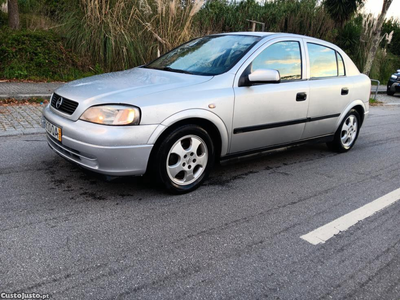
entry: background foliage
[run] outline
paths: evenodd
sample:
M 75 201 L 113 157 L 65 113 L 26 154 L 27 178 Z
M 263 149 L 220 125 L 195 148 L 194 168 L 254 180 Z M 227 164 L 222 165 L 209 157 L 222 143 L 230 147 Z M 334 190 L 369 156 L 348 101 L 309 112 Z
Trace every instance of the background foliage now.
M 50 78 L 53 80 L 66 81 L 85 76 L 92 73 L 84 64 L 85 61 L 77 58 L 71 51 L 67 51 L 64 47 L 60 37 L 55 32 L 35 31 L 30 31 L 24 30 L 16 32 L 12 32 L 4 27 L 0 34 L 0 61 L 5 63 L 0 64 L 0 71 L 4 78 L 27 79 L 37 79 Z
M 265 31 L 288 32 L 312 36 L 333 42 L 346 51 L 361 70 L 365 62 L 365 54 L 369 41 L 373 20 L 360 14 L 348 15 L 340 20 L 335 17 L 335 11 L 315 0 L 280 0 L 261 2 L 254 0 L 233 1 L 221 0 L 149 0 L 19 0 L 21 17 L 22 31 L 13 33 L 6 29 L 7 22 L 6 14 L 0 12 L 0 78 L 9 78 L 47 80 L 68 80 L 102 72 L 119 70 L 133 67 L 152 60 L 161 54 L 194 37 L 218 32 L 241 31 L 249 31 L 251 24 L 246 20 L 254 20 L 265 23 Z M 381 48 L 376 57 L 371 76 L 385 82 L 393 71 L 400 68 L 400 23 L 392 18 L 384 24 L 383 32 L 389 34 L 393 31 L 390 44 L 385 38 L 381 44 Z M 341 0 L 346 6 L 349 0 Z

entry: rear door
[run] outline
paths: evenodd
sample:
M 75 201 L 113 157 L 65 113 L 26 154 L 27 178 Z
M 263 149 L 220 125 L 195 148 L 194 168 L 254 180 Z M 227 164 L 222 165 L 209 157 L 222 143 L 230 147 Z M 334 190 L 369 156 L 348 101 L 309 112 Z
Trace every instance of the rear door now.
M 307 116 L 308 120 L 306 124 L 302 139 L 306 139 L 334 134 L 339 117 L 349 103 L 350 103 L 352 91 L 350 78 L 346 77 L 346 72 L 343 59 L 339 53 L 334 49 L 322 44 L 318 44 L 311 41 L 306 41 L 306 49 L 309 59 L 309 108 Z

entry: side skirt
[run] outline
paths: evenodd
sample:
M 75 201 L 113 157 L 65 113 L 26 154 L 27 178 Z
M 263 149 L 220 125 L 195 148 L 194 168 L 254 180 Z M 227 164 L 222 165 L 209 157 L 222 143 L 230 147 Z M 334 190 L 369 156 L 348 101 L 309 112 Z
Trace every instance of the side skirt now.
M 220 158 L 221 164 L 227 164 L 232 161 L 235 161 L 243 159 L 251 158 L 262 155 L 281 151 L 293 147 L 312 144 L 318 144 L 323 143 L 332 142 L 334 138 L 334 134 L 330 135 L 311 139 L 297 141 L 297 142 L 286 144 L 281 144 L 268 147 L 253 149 L 248 151 L 244 151 L 226 155 L 226 156 Z

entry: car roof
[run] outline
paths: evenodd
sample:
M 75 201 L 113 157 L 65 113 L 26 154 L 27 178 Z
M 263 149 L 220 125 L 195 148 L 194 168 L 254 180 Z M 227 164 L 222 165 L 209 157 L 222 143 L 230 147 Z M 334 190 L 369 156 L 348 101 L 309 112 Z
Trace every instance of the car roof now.
M 265 37 L 271 35 L 275 35 L 278 33 L 270 32 L 225 32 L 221 33 L 211 34 L 211 36 L 219 35 L 243 35 L 250 36 Z
M 290 33 L 276 32 L 225 32 L 227 33 L 212 34 L 215 35 L 243 35 L 261 37 L 262 41 L 263 40 L 268 37 L 272 37 L 277 38 L 281 37 L 284 38 L 304 38 L 310 41 L 330 47 L 335 49 L 336 50 L 340 50 L 340 53 L 344 51 L 337 46 L 338 45 L 333 44 L 330 42 L 313 37 L 309 36 Z
M 316 41 L 326 42 L 328 41 L 320 40 L 320 39 L 309 36 L 302 35 L 290 33 L 276 32 L 259 32 L 255 31 L 257 32 L 230 32 L 215 34 L 213 35 L 241 35 L 256 36 L 264 38 L 267 37 L 271 36 L 278 37 L 290 37 L 305 38 L 312 39 Z
M 232 32 L 218 33 L 221 35 L 242 35 L 259 36 L 263 36 L 275 34 L 279 34 L 275 32 L 252 32 L 246 31 L 244 32 Z

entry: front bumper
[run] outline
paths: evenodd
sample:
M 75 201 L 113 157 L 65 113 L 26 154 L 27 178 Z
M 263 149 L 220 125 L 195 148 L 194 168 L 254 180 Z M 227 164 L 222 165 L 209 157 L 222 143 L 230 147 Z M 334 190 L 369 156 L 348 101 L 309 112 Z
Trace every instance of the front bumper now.
M 393 82 L 389 81 L 387 88 L 388 91 L 395 92 L 400 92 L 400 82 Z
M 98 173 L 115 176 L 134 175 L 143 175 L 146 171 L 147 165 L 153 145 L 147 143 L 151 135 L 157 127 L 157 125 L 121 126 L 108 126 L 91 123 L 79 120 L 74 121 L 64 118 L 53 112 L 51 107 L 47 106 L 43 111 L 43 117 L 53 124 L 61 128 L 62 132 L 62 141 L 60 142 L 47 133 L 47 138 L 50 148 L 66 159 Z

